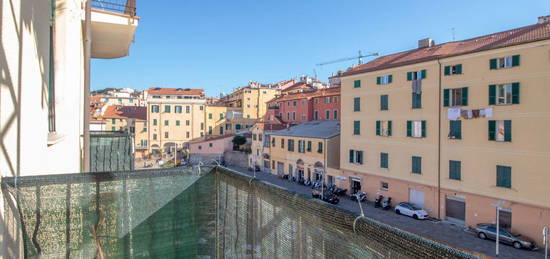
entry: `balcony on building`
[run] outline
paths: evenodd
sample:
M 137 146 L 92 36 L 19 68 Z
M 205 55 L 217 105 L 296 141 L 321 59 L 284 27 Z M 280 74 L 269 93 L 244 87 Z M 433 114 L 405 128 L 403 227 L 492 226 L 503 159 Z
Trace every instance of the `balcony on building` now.
M 139 18 L 136 14 L 136 0 L 92 0 L 91 24 L 92 42 L 92 50 L 91 52 L 92 58 L 109 59 L 123 57 L 129 55 L 130 46 L 134 40 L 134 35 L 138 24 Z

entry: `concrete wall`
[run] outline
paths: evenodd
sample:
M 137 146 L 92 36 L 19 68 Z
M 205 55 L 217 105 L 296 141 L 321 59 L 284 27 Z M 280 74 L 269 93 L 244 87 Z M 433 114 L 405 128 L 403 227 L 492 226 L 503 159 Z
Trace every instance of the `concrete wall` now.
M 232 166 L 236 166 L 246 168 L 248 167 L 248 155 L 242 152 L 236 151 L 228 151 L 224 153 L 224 157 L 226 164 Z

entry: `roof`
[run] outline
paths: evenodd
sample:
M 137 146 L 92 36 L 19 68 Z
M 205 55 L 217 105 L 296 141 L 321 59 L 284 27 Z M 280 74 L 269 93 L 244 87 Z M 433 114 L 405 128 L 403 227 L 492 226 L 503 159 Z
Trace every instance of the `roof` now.
M 146 91 L 151 95 L 195 95 L 204 96 L 204 89 L 200 89 L 180 88 L 150 88 Z
M 281 136 L 305 137 L 310 138 L 319 138 L 326 139 L 331 138 L 340 134 L 340 120 L 324 120 L 326 121 L 317 120 L 315 121 L 311 121 L 304 123 L 285 129 L 279 131 L 271 132 L 270 135 Z
M 286 92 L 299 89 L 306 89 L 313 88 L 312 86 L 304 82 L 298 82 L 290 86 L 286 87 L 281 91 Z
M 291 93 L 277 97 L 273 98 L 273 99 L 268 101 L 268 103 L 270 103 L 274 101 L 284 101 L 300 99 L 318 97 L 336 95 L 340 95 L 340 87 L 334 87 L 332 88 L 325 88 L 312 91 L 303 92 L 295 93 Z
M 290 124 L 284 123 L 274 123 L 264 122 L 260 122 L 255 124 L 258 128 L 260 128 L 265 131 L 272 131 L 284 129 L 288 126 L 292 126 Z
M 126 106 L 110 105 L 105 111 L 102 117 L 105 118 L 118 118 L 122 119 L 127 118 L 131 118 L 139 120 L 146 120 L 147 118 L 147 107 L 135 106 Z
M 188 143 L 193 144 L 194 144 L 206 142 L 216 140 L 232 137 L 236 136 L 234 135 L 236 134 L 227 134 L 223 135 L 210 137 L 203 137 L 192 140 Z
M 430 47 L 414 49 L 394 54 L 383 56 L 364 64 L 352 67 L 343 73 L 342 76 L 346 76 L 361 73 L 379 70 L 422 62 L 434 60 L 442 58 L 494 49 L 528 43 L 543 40 L 550 39 L 550 23 L 541 23 L 487 35 L 465 40 L 445 43 Z

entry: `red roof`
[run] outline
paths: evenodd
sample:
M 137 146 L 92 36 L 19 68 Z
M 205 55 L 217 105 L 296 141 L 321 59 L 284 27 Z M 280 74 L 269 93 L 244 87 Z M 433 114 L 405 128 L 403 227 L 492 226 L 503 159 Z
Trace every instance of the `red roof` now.
M 226 135 L 215 136 L 209 137 L 211 136 L 202 137 L 195 139 L 191 140 L 189 143 L 193 144 L 205 142 L 221 139 L 227 138 L 229 137 L 233 137 L 236 135 L 234 134 L 224 134 Z
M 124 119 L 125 118 L 130 118 L 140 120 L 146 120 L 147 118 L 147 107 L 135 106 L 124 106 L 112 105 L 108 107 L 107 108 L 102 117 L 107 119 L 114 118 Z
M 428 61 L 453 56 L 499 48 L 543 40 L 550 39 L 550 23 L 541 23 L 487 35 L 475 38 L 459 41 L 444 43 L 430 47 L 415 49 L 380 57 L 368 63 L 352 67 L 342 74 L 344 76 L 373 71 L 406 65 Z
M 150 88 L 146 91 L 148 91 L 149 95 L 193 95 L 204 96 L 204 90 L 202 89 L 179 88 L 178 88 Z
M 304 92 L 295 93 L 291 93 L 284 95 L 276 97 L 268 102 L 269 103 L 275 102 L 292 100 L 308 98 L 319 97 L 325 96 L 340 95 L 340 87 L 335 87 L 331 88 L 327 88 Z

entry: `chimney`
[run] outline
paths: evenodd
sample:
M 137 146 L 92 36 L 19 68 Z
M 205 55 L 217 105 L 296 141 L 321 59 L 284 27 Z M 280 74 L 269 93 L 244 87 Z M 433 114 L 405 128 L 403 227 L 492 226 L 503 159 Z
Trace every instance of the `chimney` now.
M 542 16 L 538 17 L 538 24 L 549 23 L 550 23 L 550 15 L 546 15 L 548 16 Z
M 422 39 L 418 41 L 418 46 L 419 50 L 421 48 L 431 47 L 435 45 L 435 42 L 430 38 L 424 38 L 426 39 Z

